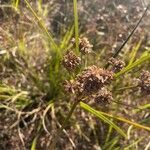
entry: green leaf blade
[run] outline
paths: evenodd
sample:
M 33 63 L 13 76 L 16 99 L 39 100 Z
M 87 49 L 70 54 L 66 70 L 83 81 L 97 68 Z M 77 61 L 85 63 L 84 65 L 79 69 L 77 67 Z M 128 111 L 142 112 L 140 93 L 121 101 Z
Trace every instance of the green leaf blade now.
M 110 120 L 102 114 L 101 113 L 101 112 L 94 109 L 88 105 L 82 102 L 80 102 L 80 104 L 81 108 L 82 108 L 89 112 L 95 116 L 102 120 L 106 123 L 110 125 L 121 135 L 126 138 L 127 137 L 124 131 Z

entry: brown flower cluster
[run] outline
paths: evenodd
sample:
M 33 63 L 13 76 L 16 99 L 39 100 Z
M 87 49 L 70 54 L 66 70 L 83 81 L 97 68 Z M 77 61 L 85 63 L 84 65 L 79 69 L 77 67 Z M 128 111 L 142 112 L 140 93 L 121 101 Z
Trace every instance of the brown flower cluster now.
M 125 63 L 123 61 L 112 57 L 109 59 L 109 64 L 113 65 L 112 66 L 112 70 L 115 72 L 117 72 L 120 71 L 123 67 L 124 69 Z
M 139 82 L 139 87 L 140 85 L 141 91 L 142 93 L 150 95 L 150 72 L 148 71 L 143 71 L 141 74 Z
M 69 80 L 71 81 L 65 80 L 64 84 L 63 82 L 64 88 L 64 90 L 68 92 L 69 93 L 75 93 L 76 88 L 76 84 L 74 80 Z
M 104 87 L 108 84 L 113 80 L 114 73 L 112 71 L 106 70 L 102 68 L 96 67 L 98 66 L 92 65 L 94 66 L 90 66 L 83 70 L 80 74 L 76 75 L 75 79 L 70 81 L 66 80 L 63 85 L 64 85 L 64 90 L 69 93 L 75 94 L 77 98 L 78 99 L 82 99 L 82 100 L 86 98 L 91 97 L 98 103 L 105 104 L 109 103 L 112 99 L 111 92 L 107 91 L 108 90 Z M 72 52 L 74 51 L 67 51 L 67 52 L 63 58 L 62 63 L 65 68 L 69 71 L 71 72 L 72 71 L 79 66 L 81 59 Z M 79 39 L 79 48 L 80 52 L 84 55 L 90 53 L 93 46 L 90 43 L 87 38 L 84 37 Z M 75 44 L 75 39 L 74 40 L 73 38 L 72 43 Z
M 80 65 L 81 61 L 80 57 L 76 56 L 72 50 L 68 50 L 64 56 L 62 60 L 62 63 L 65 68 L 70 72 L 73 71 Z M 91 45 L 87 38 L 83 37 L 85 38 L 79 38 L 79 51 L 83 54 L 85 54 L 83 55 L 90 53 L 91 51 L 91 47 L 92 49 L 93 45 Z M 75 44 L 75 40 L 73 37 L 72 42 L 74 44 Z
M 80 38 L 79 41 L 79 50 L 83 55 L 91 53 L 93 45 L 92 46 L 86 37 L 82 37 L 84 38 Z
M 73 71 L 74 70 L 79 66 L 81 61 L 80 57 L 76 56 L 73 51 L 67 51 L 67 52 L 64 56 L 62 61 L 62 65 L 69 71 Z
M 79 38 L 79 50 L 83 55 L 88 54 L 92 52 L 92 48 L 93 46 L 94 45 L 90 44 L 89 40 L 85 37 L 81 38 Z M 74 44 L 75 44 L 75 40 L 73 37 L 72 42 Z
M 96 103 L 100 103 L 101 105 L 105 105 L 110 104 L 110 103 L 113 98 L 111 92 L 106 89 L 107 88 L 103 88 L 95 95 L 94 96 L 94 100 Z
M 107 70 L 101 69 L 103 68 L 97 68 L 99 67 L 92 65 L 94 66 L 91 66 L 86 69 L 79 75 L 78 75 L 77 79 L 78 85 L 80 90 L 79 91 L 83 93 L 81 94 L 88 95 L 92 93 L 94 93 L 98 91 L 107 84 L 113 79 L 113 73 Z
M 100 103 L 100 101 L 102 101 L 101 104 L 104 104 L 110 102 L 108 101 L 112 99 L 111 93 L 105 89 L 105 90 L 102 88 L 106 87 L 104 86 L 110 83 L 113 78 L 113 72 L 106 70 L 105 70 L 94 65 L 92 66 L 91 66 L 82 71 L 81 74 L 78 75 L 75 80 L 67 81 L 66 81 L 64 86 L 66 91 L 69 93 L 74 93 L 79 96 L 84 96 L 82 97 L 90 96 L 94 97 L 95 101 L 96 102 Z

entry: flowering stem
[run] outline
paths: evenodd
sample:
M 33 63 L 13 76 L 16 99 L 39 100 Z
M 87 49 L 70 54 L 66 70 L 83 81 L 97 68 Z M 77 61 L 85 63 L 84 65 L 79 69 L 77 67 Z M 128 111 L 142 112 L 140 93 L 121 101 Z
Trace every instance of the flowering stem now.
M 57 141 L 61 135 L 63 131 L 63 130 L 66 126 L 73 113 L 75 109 L 79 103 L 81 101 L 76 101 L 71 108 L 70 112 L 69 113 L 65 119 L 61 127 L 57 132 L 53 140 L 51 145 L 50 146 L 50 150 L 55 150 L 55 148 Z
M 129 89 L 136 88 L 139 86 L 137 85 L 132 85 L 134 86 L 129 86 L 120 88 L 115 91 L 120 91 Z
M 127 104 L 123 102 L 119 101 L 112 100 L 112 102 L 125 106 L 136 109 L 142 110 L 142 109 L 131 104 Z
M 147 6 L 144 12 L 143 13 L 143 14 L 135 26 L 131 32 L 127 37 L 126 39 L 122 44 L 120 48 L 116 51 L 112 57 L 115 58 L 116 58 L 123 49 L 124 47 L 130 39 L 134 33 L 136 29 L 137 29 L 139 25 L 142 21 L 146 14 L 149 8 L 150 4 L 150 1 L 147 5 Z M 105 67 L 106 68 L 110 67 L 109 66 L 108 62 Z
M 73 0 L 74 12 L 74 19 L 75 31 L 75 35 L 76 47 L 76 51 L 78 54 L 79 50 L 79 35 L 78 22 L 78 9 L 76 8 L 78 8 L 77 4 L 77 0 Z

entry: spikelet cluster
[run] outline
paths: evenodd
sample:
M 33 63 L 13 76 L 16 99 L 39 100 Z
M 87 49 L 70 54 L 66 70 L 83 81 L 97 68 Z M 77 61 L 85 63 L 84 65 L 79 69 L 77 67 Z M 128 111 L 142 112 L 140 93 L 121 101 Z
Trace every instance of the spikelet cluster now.
M 88 54 L 92 52 L 92 47 L 94 46 L 90 44 L 89 40 L 85 37 L 81 38 L 79 40 L 79 50 L 83 55 Z
M 70 50 L 71 51 L 67 51 L 67 52 L 64 56 L 62 60 L 62 64 L 69 72 L 73 71 L 79 66 L 81 61 L 80 57 L 76 56 L 74 52 Z
M 143 71 L 141 74 L 139 82 L 139 85 L 142 93 L 150 95 L 150 72 L 148 71 Z
M 79 38 L 79 51 L 84 55 L 88 54 L 92 52 L 92 48 L 93 46 L 94 45 L 90 44 L 89 40 L 85 37 L 81 37 L 83 38 Z M 75 44 L 75 40 L 74 37 L 71 41 L 74 46 Z
M 110 83 L 110 82 L 113 78 L 113 73 L 111 71 L 105 70 L 94 65 L 92 66 L 91 66 L 84 70 L 82 73 L 77 76 L 77 80 L 80 93 L 81 92 L 85 95 L 89 95 L 89 94 L 97 92 L 103 87 L 107 84 Z
M 123 61 L 112 57 L 109 59 L 109 64 L 113 65 L 112 66 L 112 70 L 115 72 L 117 72 L 124 68 L 125 64 Z
M 83 99 L 86 97 L 93 97 L 94 101 L 99 104 L 104 105 L 109 104 L 112 99 L 112 97 L 111 92 L 106 89 L 105 86 L 109 84 L 110 84 L 113 79 L 114 74 L 113 71 L 110 71 L 99 67 L 95 65 L 93 65 L 83 69 L 83 71 L 81 73 L 77 74 L 75 78 L 72 80 L 66 80 L 63 85 L 64 85 L 64 89 L 67 93 L 71 94 L 70 93 L 74 94 L 78 97 L 82 97 Z M 62 62 L 63 66 L 70 72 L 73 71 L 80 65 L 81 61 L 80 57 L 76 56 L 73 52 L 74 51 L 67 51 L 67 52 L 64 56 Z M 93 47 L 89 42 L 87 38 L 80 38 L 79 41 L 79 49 L 80 51 L 83 55 L 91 53 L 91 48 Z M 116 62 L 116 69 L 120 67 L 121 69 L 121 64 L 119 61 L 118 64 Z M 72 42 L 75 43 L 75 41 L 73 38 Z
M 110 104 L 110 103 L 113 98 L 111 92 L 106 89 L 107 88 L 102 88 L 98 93 L 97 92 L 95 96 L 94 94 L 94 101 L 99 104 L 104 105 Z

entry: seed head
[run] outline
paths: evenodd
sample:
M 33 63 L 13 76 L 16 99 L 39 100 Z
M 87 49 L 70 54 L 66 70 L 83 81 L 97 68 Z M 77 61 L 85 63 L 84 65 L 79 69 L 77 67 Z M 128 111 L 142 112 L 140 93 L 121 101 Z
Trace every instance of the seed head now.
M 143 71 L 141 74 L 140 78 L 139 85 L 141 89 L 141 93 L 142 92 L 149 95 L 150 93 L 150 72 L 148 71 Z
M 63 84 L 64 88 L 65 91 L 69 93 L 75 93 L 76 87 L 76 82 L 73 80 L 69 80 L 71 81 L 66 80 Z
M 94 46 L 93 45 L 92 46 L 86 37 L 82 37 L 84 38 L 80 38 L 79 41 L 79 49 L 80 51 L 83 55 L 91 53 L 92 50 L 90 49 Z
M 99 67 L 92 65 L 94 66 L 91 66 L 86 69 L 77 77 L 78 87 L 79 91 L 86 95 L 88 95 L 94 92 L 95 92 L 99 91 L 102 87 L 110 82 L 113 78 L 113 73 L 107 70 L 101 69 L 103 68 L 97 68 Z
M 95 102 L 100 104 L 105 105 L 110 104 L 110 103 L 113 98 L 111 92 L 104 88 L 103 88 L 93 97 L 95 97 L 94 100 Z
M 84 38 L 79 38 L 79 50 L 83 55 L 88 54 L 92 52 L 92 50 L 93 44 L 92 46 L 86 37 L 82 37 Z M 74 37 L 71 41 L 74 46 L 75 43 L 75 39 Z
M 62 62 L 63 66 L 69 71 L 73 71 L 74 70 L 79 66 L 81 61 L 80 57 L 76 56 L 73 51 L 67 51 L 67 52 L 64 56 Z
M 116 72 L 120 71 L 125 65 L 125 64 L 122 60 L 116 59 L 112 57 L 109 59 L 109 65 L 110 63 L 113 67 L 113 71 Z

